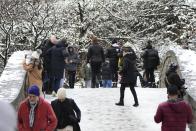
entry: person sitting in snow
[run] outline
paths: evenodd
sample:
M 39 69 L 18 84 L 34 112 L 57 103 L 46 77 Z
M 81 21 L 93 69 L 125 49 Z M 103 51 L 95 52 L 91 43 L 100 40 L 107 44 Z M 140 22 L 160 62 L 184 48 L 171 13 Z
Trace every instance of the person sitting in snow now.
M 58 99 L 52 101 L 51 104 L 54 111 L 58 120 L 57 128 L 56 126 L 57 131 L 80 131 L 80 127 L 79 124 L 81 117 L 81 112 L 79 108 L 73 99 L 67 98 L 66 95 L 66 89 L 64 88 L 59 88 L 57 92 L 57 97 Z

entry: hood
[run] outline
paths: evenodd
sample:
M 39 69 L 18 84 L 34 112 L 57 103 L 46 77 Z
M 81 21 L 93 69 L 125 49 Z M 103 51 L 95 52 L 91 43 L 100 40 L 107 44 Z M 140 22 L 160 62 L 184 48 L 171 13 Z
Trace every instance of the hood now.
M 57 48 L 62 47 L 67 47 L 69 45 L 62 40 L 60 40 L 56 45 Z
M 182 99 L 178 99 L 176 100 L 168 100 L 169 107 L 174 111 L 177 113 L 185 112 L 183 110 L 185 109 L 183 108 L 182 107 L 183 102 Z

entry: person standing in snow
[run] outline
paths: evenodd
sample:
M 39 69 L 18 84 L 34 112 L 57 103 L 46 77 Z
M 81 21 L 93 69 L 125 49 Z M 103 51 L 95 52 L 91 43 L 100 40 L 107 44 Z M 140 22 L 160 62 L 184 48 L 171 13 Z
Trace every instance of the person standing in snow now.
M 122 68 L 119 73 L 121 75 L 121 79 L 120 84 L 121 82 L 120 93 L 120 100 L 116 105 L 120 106 L 124 106 L 124 95 L 125 89 L 128 85 L 129 86 L 131 91 L 134 98 L 135 103 L 132 105 L 135 107 L 139 106 L 137 95 L 134 87 L 135 87 L 137 79 L 137 73 L 136 62 L 136 58 L 137 58 L 135 53 L 133 49 L 130 47 L 130 43 L 125 43 L 123 47 L 123 53 L 122 64 Z
M 80 62 L 79 57 L 75 50 L 73 46 L 69 46 L 68 49 L 68 55 L 65 60 L 65 69 L 67 72 L 68 76 L 69 88 L 74 88 L 75 81 L 77 68 L 77 64 Z
M 54 111 L 57 117 L 58 121 L 57 128 L 56 126 L 57 131 L 80 131 L 80 127 L 79 124 L 81 117 L 81 112 L 74 100 L 66 97 L 66 89 L 64 88 L 59 88 L 59 90 L 57 92 L 57 97 L 58 99 L 52 101 L 51 104 Z
M 160 63 L 159 54 L 158 56 L 158 51 L 152 47 L 152 42 L 153 41 L 149 40 L 147 41 L 147 45 L 143 55 L 142 54 L 143 62 L 143 66 L 145 71 L 144 71 L 146 79 L 146 86 L 152 87 L 156 87 L 155 82 L 154 70 L 158 68 L 157 67 Z
M 104 50 L 103 50 L 102 46 L 99 45 L 98 38 L 96 36 L 92 35 L 91 38 L 92 45 L 89 47 L 87 55 L 87 63 L 90 63 L 92 72 L 92 80 L 91 87 L 94 88 L 96 87 L 97 88 L 99 87 L 97 83 L 97 79 L 100 83 L 100 76 L 101 66 L 103 62 L 105 62 Z
M 42 64 L 40 58 L 41 50 L 36 50 L 38 51 L 33 51 L 29 59 L 26 55 L 26 57 L 23 63 L 23 68 L 26 72 L 27 71 L 26 87 L 24 88 L 27 88 L 33 85 L 37 85 L 39 87 L 41 96 L 43 96 L 42 89 L 43 82 L 42 81 Z
M 51 55 L 51 72 L 52 88 L 52 95 L 55 96 L 58 89 L 63 86 L 64 81 L 63 77 L 64 79 L 64 72 L 65 64 L 65 60 L 68 55 L 67 50 L 66 52 L 66 48 L 68 45 L 66 39 L 63 38 L 63 39 L 59 41 L 56 45 L 49 49 L 47 53 Z
M 118 77 L 118 63 L 120 51 L 120 48 L 118 44 L 117 43 L 116 39 L 115 38 L 112 42 L 111 48 L 110 46 L 106 51 L 106 57 L 109 58 L 110 67 L 112 74 L 112 79 L 113 87 L 117 87 Z
M 178 75 L 177 71 L 179 67 L 176 63 L 172 63 L 169 65 L 169 69 L 166 71 L 165 80 L 165 84 L 168 89 L 169 85 L 174 85 L 178 87 L 178 96 L 181 98 L 183 98 L 185 92 L 184 91 L 184 87 L 183 87 L 185 83 L 185 80 L 180 78 L 179 73 Z
M 57 124 L 57 120 L 54 112 L 50 104 L 41 97 L 38 96 L 40 96 L 39 87 L 35 85 L 32 85 L 28 90 L 28 96 L 25 100 L 21 102 L 18 111 L 18 131 L 54 131 L 55 128 Z
M 109 61 L 106 60 L 103 64 L 101 69 L 101 73 L 102 83 L 104 88 L 111 88 L 112 86 L 112 70 L 111 70 Z
M 161 131 L 184 131 L 186 130 L 186 126 L 187 122 L 188 124 L 192 123 L 193 118 L 191 106 L 186 102 L 185 101 L 178 98 L 178 87 L 177 87 L 174 85 L 170 85 L 168 88 L 168 99 L 167 101 L 160 104 L 159 105 L 156 113 L 154 117 L 154 121 L 157 123 L 163 122 L 162 123 Z
M 91 71 L 91 67 L 89 63 L 85 64 L 87 63 L 83 64 L 82 68 L 81 73 L 84 79 L 85 85 L 84 87 L 86 88 L 90 88 L 91 86 L 91 82 L 92 76 L 90 75 L 92 75 Z
M 52 85 L 51 70 L 51 53 L 48 53 L 48 49 L 49 50 L 57 43 L 57 39 L 55 35 L 51 35 L 50 38 L 44 41 L 41 47 L 42 52 L 41 57 L 43 61 L 43 70 L 42 74 L 43 84 L 43 91 L 47 93 L 45 94 L 51 94 L 52 92 Z

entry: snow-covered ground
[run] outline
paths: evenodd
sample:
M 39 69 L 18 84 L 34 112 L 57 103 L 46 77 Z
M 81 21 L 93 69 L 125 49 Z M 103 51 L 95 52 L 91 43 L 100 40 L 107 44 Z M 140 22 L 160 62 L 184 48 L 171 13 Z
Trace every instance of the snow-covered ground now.
M 69 98 L 73 98 L 81 110 L 82 114 L 80 125 L 82 131 L 139 131 L 161 131 L 161 124 L 156 124 L 154 121 L 154 117 L 158 104 L 163 101 L 167 100 L 166 89 L 162 88 L 144 88 L 136 87 L 136 91 L 138 96 L 139 102 L 139 107 L 133 107 L 132 105 L 134 102 L 130 89 L 126 87 L 125 94 L 125 106 L 116 106 L 115 104 L 119 99 L 119 88 L 98 88 L 94 89 L 90 88 L 85 88 L 67 89 L 67 95 Z M 56 98 L 49 96 L 45 97 L 50 101 Z

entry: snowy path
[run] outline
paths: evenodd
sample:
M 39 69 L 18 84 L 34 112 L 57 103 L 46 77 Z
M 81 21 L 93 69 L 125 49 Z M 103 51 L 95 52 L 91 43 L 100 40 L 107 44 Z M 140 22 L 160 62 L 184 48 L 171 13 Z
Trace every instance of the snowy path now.
M 73 98 L 80 108 L 82 113 L 82 117 L 80 125 L 82 131 L 139 131 L 159 131 L 161 126 L 162 125 L 154 123 L 153 117 L 155 113 L 157 107 L 160 102 L 166 100 L 166 89 L 142 88 L 136 87 L 136 92 L 138 93 L 138 97 L 140 106 L 136 108 L 132 106 L 133 102 L 133 98 L 128 87 L 125 92 L 125 106 L 123 107 L 115 106 L 115 102 L 119 101 L 119 88 L 106 88 L 108 89 L 103 88 L 93 89 L 89 88 L 77 89 L 67 89 L 67 95 L 69 98 Z M 50 96 L 46 96 L 47 99 L 51 101 L 54 98 Z

